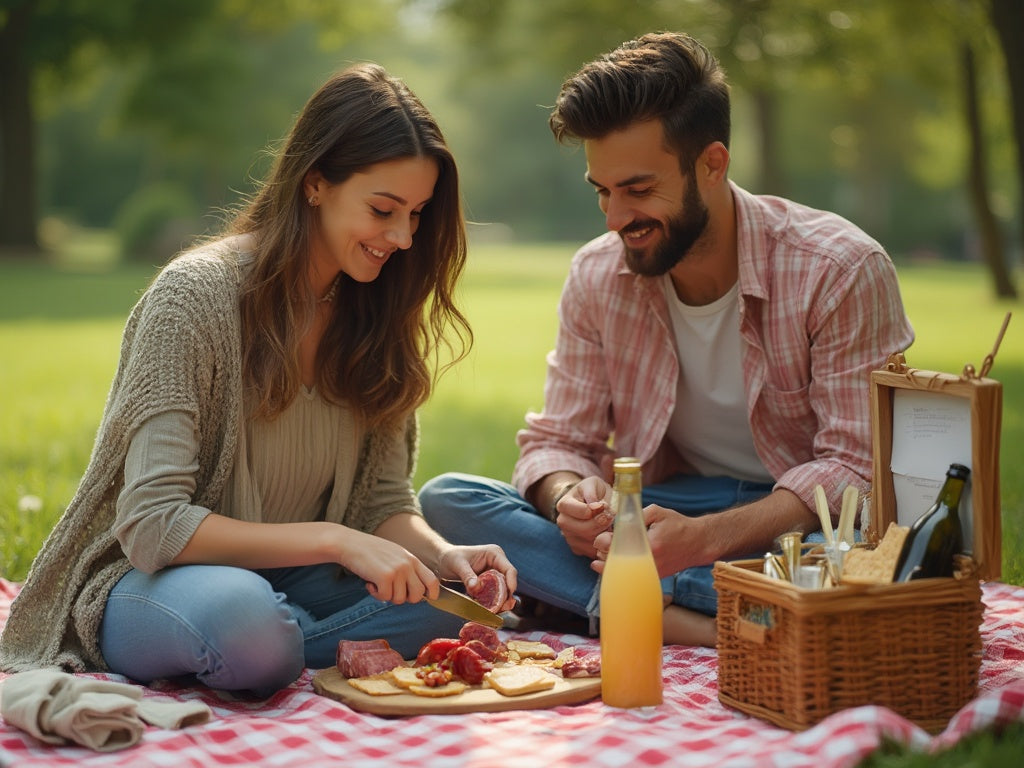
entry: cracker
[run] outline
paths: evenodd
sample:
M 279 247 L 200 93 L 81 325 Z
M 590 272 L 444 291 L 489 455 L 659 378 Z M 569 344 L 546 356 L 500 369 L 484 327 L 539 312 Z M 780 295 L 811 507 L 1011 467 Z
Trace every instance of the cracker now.
M 423 679 L 419 676 L 417 668 L 413 667 L 396 667 L 387 674 L 391 682 L 400 688 L 408 688 L 413 685 L 423 685 Z
M 519 640 L 509 640 L 506 644 L 509 651 L 513 652 L 521 659 L 552 659 L 556 658 L 556 654 L 553 648 L 545 643 L 539 642 Z
M 366 678 L 351 678 L 347 680 L 348 684 L 360 691 L 375 696 L 382 696 L 393 695 L 403 693 L 403 689 L 392 684 L 389 680 L 378 677 L 368 677 Z
M 891 522 L 879 545 L 873 550 L 855 548 L 847 553 L 843 561 L 841 583 L 870 585 L 892 583 L 896 565 L 909 531 L 908 527 Z
M 466 690 L 467 684 L 460 681 L 453 680 L 442 686 L 410 685 L 407 690 L 416 695 L 426 697 L 443 697 L 460 694 Z
M 540 667 L 534 666 L 518 666 L 516 667 L 496 668 L 485 674 L 484 679 L 486 685 L 506 696 L 516 696 L 543 690 L 549 690 L 556 684 L 557 678 Z

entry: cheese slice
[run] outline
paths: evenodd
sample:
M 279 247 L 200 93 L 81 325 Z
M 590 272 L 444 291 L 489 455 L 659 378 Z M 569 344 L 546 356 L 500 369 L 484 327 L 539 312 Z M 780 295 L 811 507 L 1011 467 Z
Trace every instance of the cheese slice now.
M 540 667 L 534 666 L 497 667 L 484 675 L 484 683 L 505 696 L 516 696 L 553 688 L 557 681 L 556 677 Z
M 509 640 L 506 644 L 508 650 L 515 653 L 521 659 L 552 659 L 556 658 L 556 654 L 553 648 L 545 643 L 539 642 L 520 640 Z

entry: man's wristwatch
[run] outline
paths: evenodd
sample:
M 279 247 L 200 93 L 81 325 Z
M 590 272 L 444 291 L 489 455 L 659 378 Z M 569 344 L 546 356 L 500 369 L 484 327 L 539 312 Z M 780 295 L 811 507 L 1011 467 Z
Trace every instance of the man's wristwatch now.
M 557 486 L 548 511 L 548 519 L 552 522 L 556 522 L 558 516 L 557 507 L 558 502 L 568 493 L 578 485 L 579 481 L 565 481 Z

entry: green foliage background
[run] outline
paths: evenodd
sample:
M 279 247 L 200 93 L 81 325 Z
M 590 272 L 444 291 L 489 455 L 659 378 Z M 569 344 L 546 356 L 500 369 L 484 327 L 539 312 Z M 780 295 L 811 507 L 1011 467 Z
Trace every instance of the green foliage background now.
M 77 0 L 39 26 L 48 30 L 38 49 L 39 199 L 43 215 L 83 227 L 106 227 L 152 185 L 171 184 L 188 191 L 196 202 L 192 228 L 197 233 L 217 228 L 222 212 L 248 193 L 267 166 L 259 151 L 281 138 L 307 97 L 330 72 L 356 60 L 376 60 L 407 81 L 439 118 L 459 161 L 469 216 L 518 241 L 584 239 L 598 223 L 591 192 L 578 181 L 583 172 L 582 153 L 555 147 L 545 121 L 563 78 L 585 61 L 642 31 L 670 28 L 690 31 L 708 43 L 730 74 L 735 105 L 731 177 L 752 191 L 778 193 L 847 215 L 898 254 L 927 253 L 962 260 L 976 253 L 972 215 L 964 193 L 966 145 L 956 48 L 959 39 L 974 40 L 984 75 L 981 95 L 993 205 L 1011 242 L 1019 228 L 1020 197 L 1003 60 L 982 11 L 987 0 L 772 0 L 544 0 L 368 0 L 358 3 L 299 0 L 274 5 L 238 0 L 185 4 L 164 31 L 151 21 L 132 38 L 129 25 L 141 3 L 95 5 Z M 63 30 L 91 15 L 99 32 L 76 48 Z M 165 45 L 139 45 L 160 34 L 173 40 Z

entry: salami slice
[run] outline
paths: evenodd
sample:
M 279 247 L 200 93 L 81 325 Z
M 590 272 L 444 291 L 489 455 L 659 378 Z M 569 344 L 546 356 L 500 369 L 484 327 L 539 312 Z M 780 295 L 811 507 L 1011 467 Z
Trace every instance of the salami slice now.
M 453 638 L 437 638 L 429 642 L 422 647 L 419 652 L 416 659 L 416 666 L 426 666 L 444 661 L 448 656 L 452 650 L 462 644 L 461 639 Z
M 472 649 L 466 646 L 460 646 L 453 650 L 450 657 L 452 665 L 452 673 L 470 685 L 479 685 L 483 680 L 485 674 L 493 668 L 493 664 L 484 659 Z
M 459 636 L 460 641 L 465 644 L 472 640 L 477 640 L 490 649 L 498 649 L 502 643 L 495 629 L 473 622 L 468 622 L 460 629 Z
M 506 658 L 506 654 L 500 651 L 502 649 L 490 647 L 477 639 L 471 639 L 464 644 L 464 647 L 471 649 L 486 661 L 493 662 Z
M 562 669 L 563 678 L 570 678 L 591 677 L 600 676 L 601 668 L 601 657 L 600 652 L 591 652 L 580 654 L 574 651 L 575 654 L 573 658 L 563 664 Z
M 353 641 L 340 641 L 337 660 L 337 666 L 341 674 L 347 678 L 357 678 L 386 672 L 405 663 L 400 654 L 383 641 L 384 647 L 377 645 L 352 645 Z M 345 648 L 341 648 L 341 643 L 348 643 Z
M 391 649 L 387 639 L 360 640 L 349 640 L 343 639 L 339 641 L 336 653 L 336 665 L 340 671 L 344 671 L 352 668 L 352 659 L 353 655 L 361 651 L 376 649 Z
M 471 589 L 466 588 L 468 595 L 492 611 L 498 611 L 508 598 L 508 589 L 503 575 L 495 569 L 490 569 L 478 575 L 476 585 Z

